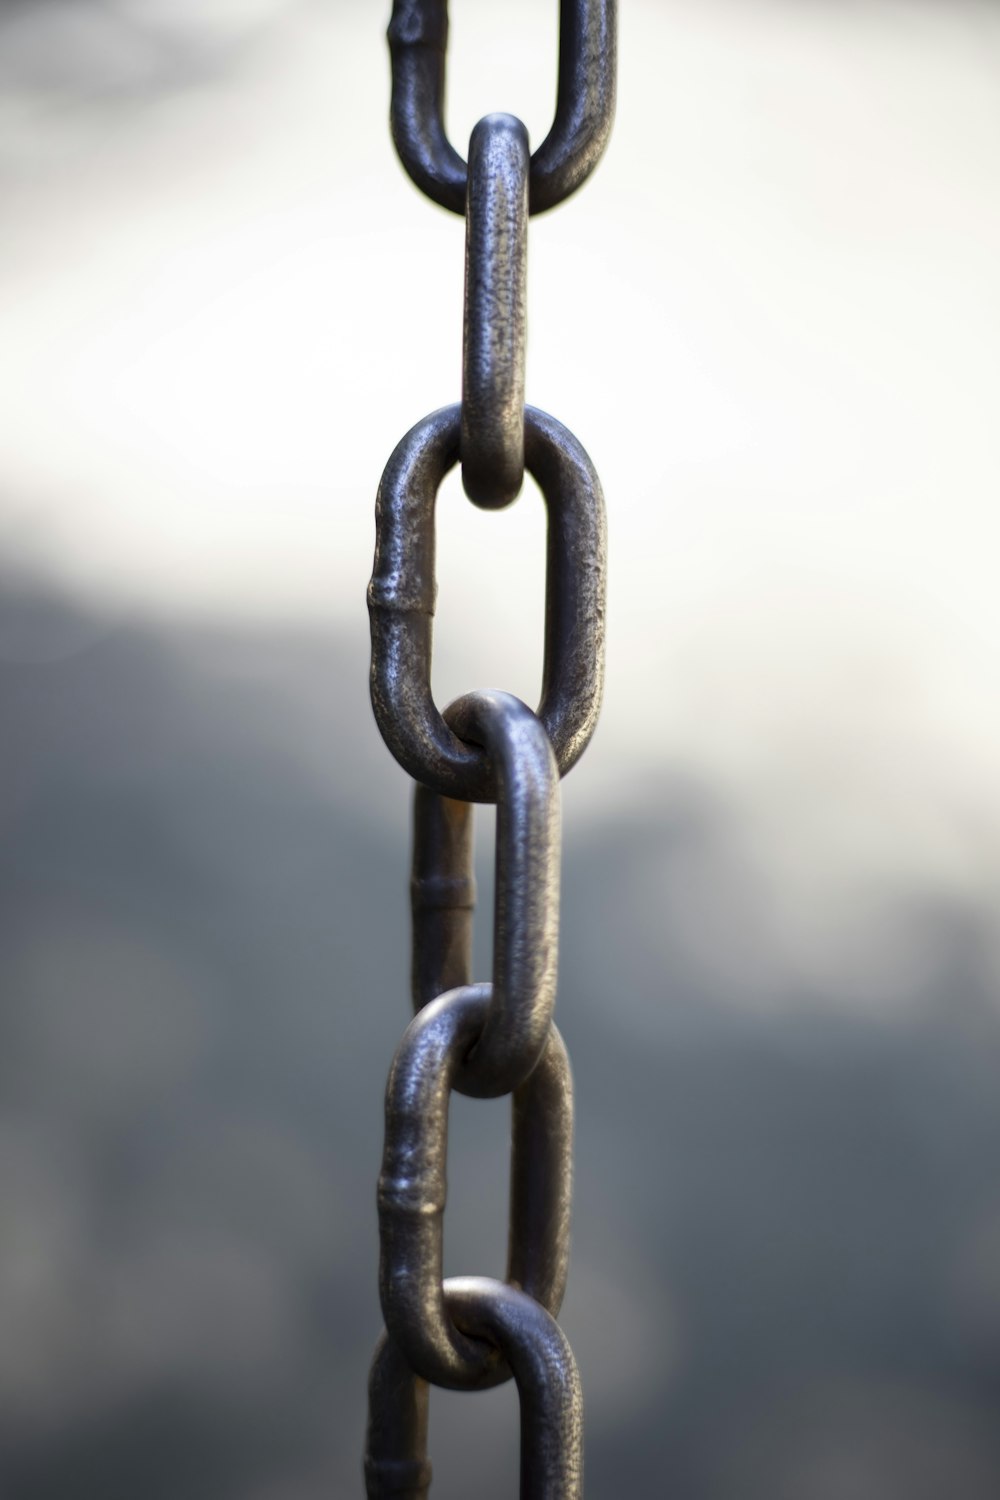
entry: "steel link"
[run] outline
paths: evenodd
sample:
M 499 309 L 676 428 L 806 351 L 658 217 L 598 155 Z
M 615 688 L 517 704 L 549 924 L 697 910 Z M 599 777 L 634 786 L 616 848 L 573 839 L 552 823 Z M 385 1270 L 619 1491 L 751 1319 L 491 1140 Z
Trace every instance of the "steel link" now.
M 524 471 L 524 419 L 529 145 L 526 128 L 515 117 L 500 114 L 484 117 L 473 130 L 470 142 L 467 198 L 462 401 L 460 447 L 463 485 L 469 498 L 485 509 L 501 508 L 514 500 L 522 487 Z
M 446 991 L 471 983 L 472 919 L 477 896 L 473 867 L 473 805 L 440 796 L 417 783 L 414 788 L 411 893 L 412 940 L 411 989 L 414 1010 L 418 1010 Z
M 479 748 L 465 743 L 447 727 L 434 703 L 430 684 L 433 615 L 436 599 L 434 517 L 437 489 L 458 457 L 461 408 L 455 404 L 425 417 L 401 440 L 386 466 L 377 496 L 375 565 L 368 592 L 372 642 L 371 701 L 382 736 L 395 758 L 414 779 L 446 796 L 479 802 L 496 801 L 496 777 L 490 758 Z M 539 484 L 548 514 L 547 569 L 543 679 L 537 713 L 549 736 L 561 775 L 565 775 L 583 752 L 595 729 L 603 691 L 606 566 L 604 501 L 599 480 L 586 453 L 574 436 L 552 417 L 529 406 L 525 408 L 525 465 Z
M 459 1332 L 446 1310 L 443 1289 L 443 1222 L 447 1191 L 446 1178 L 449 1098 L 465 1059 L 481 1034 L 490 1004 L 489 986 L 471 986 L 446 994 L 421 1010 L 411 1023 L 396 1053 L 387 1084 L 384 1156 L 378 1191 L 380 1239 L 380 1296 L 387 1329 L 414 1370 L 424 1379 L 454 1389 L 484 1389 L 510 1376 L 496 1347 Z M 554 1026 L 539 1063 L 516 1094 L 512 1117 L 513 1150 L 508 1258 L 508 1279 L 555 1315 L 560 1307 L 567 1276 L 571 1184 L 572 1082 L 564 1046 Z
M 550 1314 L 536 1301 L 513 1287 L 485 1278 L 451 1278 L 444 1283 L 444 1299 L 449 1317 L 471 1338 L 489 1341 L 513 1374 L 518 1387 L 521 1427 L 520 1500 L 583 1500 L 582 1390 L 570 1345 Z M 367 1498 L 375 1500 L 425 1500 L 430 1480 L 430 1465 L 427 1459 L 426 1385 L 411 1369 L 385 1334 L 377 1347 L 369 1383 L 369 1411 L 365 1464 Z
M 484 1278 L 450 1278 L 445 1285 L 446 1305 L 454 1324 L 470 1337 L 495 1341 L 513 1372 L 518 1389 L 521 1422 L 520 1500 L 583 1500 L 583 1399 L 576 1363 L 568 1341 L 552 1317 L 537 1301 L 509 1286 Z
M 612 128 L 616 98 L 617 0 L 561 0 L 557 103 L 552 127 L 530 160 L 529 209 L 533 215 L 561 203 L 587 178 L 602 156 Z M 444 123 L 444 107 L 448 26 L 447 0 L 395 0 L 388 35 L 392 65 L 391 129 L 396 149 L 407 172 L 420 189 L 440 205 L 458 214 L 465 213 L 467 165 L 449 143 Z
M 554 1009 L 557 971 L 560 855 L 559 777 L 549 741 L 539 720 L 522 702 L 507 693 L 474 693 L 453 702 L 444 717 L 464 740 L 486 747 L 497 770 L 498 787 L 495 871 L 493 971 L 490 1008 L 482 1035 L 455 1080 L 458 1091 L 477 1097 L 495 1097 L 513 1091 L 532 1071 L 546 1043 Z M 410 883 L 414 915 L 412 974 L 415 1007 L 443 992 L 442 979 L 454 977 L 456 985 L 468 983 L 471 946 L 471 902 L 474 898 L 471 827 L 456 811 L 463 805 L 425 791 L 415 804 L 414 868 L 421 875 Z
M 383 1332 L 376 1348 L 369 1375 L 368 1394 L 368 1417 L 364 1464 L 367 1500 L 426 1500 L 431 1480 L 431 1464 L 427 1456 L 428 1384 L 415 1375 L 392 1340 Z
M 456 1076 L 456 1088 L 473 1097 L 496 1097 L 514 1090 L 529 1076 L 547 1042 L 555 1004 L 557 971 L 560 859 L 560 807 L 558 770 L 545 729 L 528 707 L 510 694 L 481 692 L 466 695 L 449 706 L 444 718 L 465 743 L 479 743 L 489 754 L 497 777 L 497 801 L 492 998 L 481 1036 Z

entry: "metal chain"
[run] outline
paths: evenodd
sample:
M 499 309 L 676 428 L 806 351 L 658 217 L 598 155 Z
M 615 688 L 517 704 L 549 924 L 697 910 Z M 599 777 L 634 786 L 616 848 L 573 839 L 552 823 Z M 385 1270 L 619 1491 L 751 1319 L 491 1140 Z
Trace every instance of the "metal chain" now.
M 565 1047 L 553 1023 L 557 964 L 560 843 L 559 781 L 590 743 L 603 693 L 605 562 L 604 504 L 600 484 L 584 448 L 558 421 L 524 403 L 527 217 L 560 203 L 590 174 L 608 141 L 615 104 L 616 0 L 561 0 L 558 93 L 553 129 L 532 155 L 523 123 L 508 115 L 487 115 L 473 130 L 467 166 L 447 140 L 443 120 L 448 0 L 395 0 L 390 27 L 393 138 L 406 170 L 430 198 L 467 218 L 462 402 L 424 417 L 400 442 L 386 466 L 377 496 L 375 563 L 368 594 L 372 639 L 371 698 L 379 730 L 397 761 L 414 778 L 411 983 L 415 1016 L 396 1051 L 387 1086 L 384 1154 L 378 1189 L 381 1304 L 386 1325 L 370 1373 L 365 1475 L 368 1500 L 424 1500 L 431 1480 L 427 1449 L 428 1384 L 475 1391 L 515 1378 L 521 1403 L 521 1500 L 578 1500 L 582 1495 L 582 1397 L 573 1353 L 556 1322 L 567 1279 L 572 1165 L 572 1081 Z M 459 460 L 466 494 L 483 509 L 503 508 L 518 496 L 526 467 L 541 488 L 548 520 L 544 664 L 537 710 L 502 692 L 470 692 L 440 713 L 430 692 L 432 623 L 436 595 L 434 513 L 440 481 Z M 442 1277 L 448 1115 L 451 1091 L 484 1098 L 512 1095 L 512 1152 L 507 1280 Z M 472 984 L 472 805 L 497 804 L 493 981 Z

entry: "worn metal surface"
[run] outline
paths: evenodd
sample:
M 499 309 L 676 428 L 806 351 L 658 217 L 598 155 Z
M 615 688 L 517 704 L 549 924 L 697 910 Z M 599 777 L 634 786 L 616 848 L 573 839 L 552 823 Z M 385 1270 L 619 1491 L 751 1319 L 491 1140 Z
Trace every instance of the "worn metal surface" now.
M 572 1167 L 572 1081 L 565 1048 L 554 1026 L 559 904 L 559 778 L 575 764 L 593 734 L 603 692 L 606 549 L 603 495 L 591 462 L 577 440 L 554 418 L 524 404 L 526 217 L 561 200 L 587 175 L 603 150 L 614 112 L 615 0 L 562 0 L 558 97 L 554 127 L 530 160 L 525 128 L 511 116 L 487 116 L 472 133 L 469 169 L 448 142 L 443 123 L 447 9 L 445 0 L 395 0 L 391 25 L 394 140 L 411 175 L 436 201 L 467 215 L 462 403 L 425 417 L 397 444 L 377 494 L 375 563 L 368 593 L 372 640 L 371 699 L 386 746 L 415 780 L 411 886 L 413 1018 L 396 1052 L 386 1091 L 384 1153 L 378 1191 L 381 1302 L 386 1328 L 371 1369 L 365 1471 L 368 1500 L 425 1500 L 428 1491 L 427 1382 L 462 1390 L 480 1390 L 514 1376 L 521 1396 L 521 1500 L 579 1500 L 582 1495 L 582 1409 L 579 1378 L 570 1348 L 555 1322 L 567 1278 Z M 506 692 L 466 693 L 440 714 L 431 691 L 432 624 L 435 602 L 435 507 L 439 483 L 461 457 L 465 490 L 484 509 L 500 508 L 517 496 L 526 467 L 541 488 L 548 519 L 544 661 L 537 711 Z M 442 1279 L 449 1103 L 456 1089 L 479 1098 L 513 1094 L 507 1281 Z M 471 984 L 473 904 L 472 805 L 474 801 L 497 804 L 492 983 Z
M 534 713 L 510 694 L 481 692 L 464 696 L 446 709 L 445 719 L 465 740 L 486 749 L 496 770 L 498 790 L 495 854 L 494 939 L 490 1011 L 481 1037 L 454 1084 L 462 1092 L 477 1097 L 494 1097 L 513 1091 L 534 1067 L 547 1038 L 554 1007 L 557 969 L 560 856 L 560 819 L 558 774 L 548 737 Z M 469 983 L 471 975 L 471 919 L 475 897 L 470 806 L 419 788 L 414 800 L 413 875 L 411 879 L 413 1000 L 416 1010 L 446 990 Z
M 464 742 L 478 744 L 488 752 L 497 779 L 497 812 L 491 1004 L 480 1036 L 456 1076 L 456 1088 L 475 1097 L 496 1097 L 513 1091 L 529 1076 L 546 1044 L 554 1011 L 557 973 L 560 858 L 560 816 L 559 777 L 552 749 L 542 724 L 520 700 L 506 693 L 482 692 L 465 695 L 448 707 L 444 718 Z
M 442 1291 L 448 1318 L 466 1335 L 496 1348 L 506 1368 L 513 1373 L 520 1395 L 520 1500 L 581 1500 L 583 1493 L 582 1390 L 571 1348 L 555 1321 L 538 1302 L 511 1286 L 486 1278 L 448 1278 Z M 376 1351 L 369 1381 L 369 1410 L 365 1464 L 367 1500 L 425 1500 L 430 1480 L 430 1464 L 427 1458 L 427 1384 L 413 1372 L 384 1333 Z
M 384 470 L 376 501 L 376 543 L 374 569 L 368 592 L 372 640 L 371 701 L 382 736 L 397 760 L 414 779 L 445 795 L 477 802 L 496 801 L 496 777 L 489 757 L 480 748 L 466 744 L 448 728 L 433 701 L 431 686 L 432 623 L 436 596 L 434 518 L 437 487 L 458 458 L 460 406 L 442 408 L 421 421 L 400 441 Z M 603 693 L 606 573 L 605 503 L 597 474 L 580 443 L 554 418 L 529 406 L 525 410 L 525 463 L 541 489 L 548 516 L 547 568 L 543 678 L 537 712 L 551 741 L 561 775 L 567 773 L 585 749 L 595 728 Z
M 495 866 L 493 988 L 492 1019 L 477 1049 L 473 1067 L 465 1070 L 464 1091 L 481 1094 L 483 1084 L 501 1093 L 495 1062 L 526 1074 L 544 1040 L 554 1004 L 558 935 L 559 857 L 559 804 L 556 768 L 549 743 L 534 714 L 510 694 L 471 694 L 447 708 L 445 718 L 469 741 L 485 746 L 496 759 L 499 788 Z M 411 991 L 416 1011 L 443 992 L 471 983 L 472 918 L 477 893 L 473 869 L 473 807 L 417 784 L 414 792 L 411 891 L 412 938 Z M 507 1081 L 512 1088 L 517 1080 L 512 1072 Z
M 396 1345 L 383 1331 L 376 1348 L 369 1375 L 368 1394 L 368 1416 L 364 1464 L 367 1500 L 426 1500 L 432 1473 L 427 1447 L 429 1393 L 427 1383 L 415 1375 Z
M 444 797 L 417 783 L 413 795 L 413 844 L 410 888 L 412 941 L 411 992 L 415 1011 L 444 992 L 471 983 L 472 921 L 476 898 L 476 885 L 473 867 L 473 805 Z
M 445 1284 L 447 1310 L 454 1324 L 468 1337 L 492 1341 L 497 1346 L 513 1373 L 519 1392 L 521 1437 L 520 1500 L 581 1500 L 583 1493 L 583 1401 L 579 1376 L 570 1344 L 550 1314 L 535 1300 L 512 1287 L 486 1278 L 450 1278 Z
M 617 0 L 561 0 L 557 103 L 551 129 L 531 158 L 529 189 L 530 213 L 539 213 L 563 201 L 588 177 L 602 156 L 613 124 L 616 94 Z M 465 210 L 467 166 L 447 138 L 444 117 L 448 17 L 447 0 L 395 0 L 388 33 L 392 65 L 391 129 L 397 152 L 412 180 L 438 204 L 461 215 Z M 502 9 L 496 23 L 503 24 Z
M 524 418 L 529 145 L 526 128 L 514 116 L 488 115 L 473 130 L 470 143 L 467 197 L 462 391 L 460 447 L 463 486 L 470 499 L 483 508 L 500 508 L 514 500 L 522 487 L 524 471 Z
M 448 1105 L 463 1063 L 481 1035 L 490 1006 L 490 986 L 473 985 L 441 996 L 417 1014 L 404 1036 L 392 1065 L 386 1090 L 384 1155 L 378 1188 L 380 1243 L 380 1295 L 387 1329 L 416 1373 L 436 1384 L 465 1390 L 485 1388 L 509 1377 L 495 1348 L 462 1336 L 447 1316 L 443 1298 L 443 1234 L 447 1187 Z M 512 1116 L 512 1158 L 508 1277 L 555 1315 L 562 1301 L 568 1266 L 572 1133 L 572 1084 L 565 1049 L 556 1029 L 551 1027 L 541 1060 L 517 1093 Z

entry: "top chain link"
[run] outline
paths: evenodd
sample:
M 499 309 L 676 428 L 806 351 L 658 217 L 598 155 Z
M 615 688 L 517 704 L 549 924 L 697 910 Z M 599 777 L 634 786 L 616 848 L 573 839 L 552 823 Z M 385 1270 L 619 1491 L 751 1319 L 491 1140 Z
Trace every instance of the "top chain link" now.
M 558 205 L 581 185 L 601 158 L 610 134 L 616 103 L 616 64 L 617 0 L 561 0 L 557 103 L 552 128 L 531 158 L 529 178 L 529 212 L 536 214 Z M 410 177 L 433 201 L 459 215 L 465 212 L 468 168 L 448 139 L 444 123 L 444 108 L 448 22 L 447 0 L 395 0 L 388 35 L 392 64 L 391 126 L 396 149 Z

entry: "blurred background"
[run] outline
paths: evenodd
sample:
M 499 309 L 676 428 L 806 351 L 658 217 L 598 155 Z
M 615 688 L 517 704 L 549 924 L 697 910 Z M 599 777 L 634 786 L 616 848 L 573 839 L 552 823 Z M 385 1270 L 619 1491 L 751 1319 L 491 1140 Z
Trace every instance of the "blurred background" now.
M 575 1062 L 578 1114 L 574 1261 L 564 1318 L 585 1382 L 589 1493 L 709 1500 L 993 1500 L 1000 1486 L 1000 894 L 998 487 L 1000 476 L 1000 7 L 979 0 L 623 0 L 619 118 L 606 159 L 583 192 L 531 226 L 528 396 L 580 435 L 605 482 L 610 531 L 608 696 L 595 743 L 565 786 L 560 1024 Z M 0 1015 L 0 1494 L 16 1500 L 308 1500 L 360 1494 L 366 1367 L 379 1328 L 374 1201 L 385 1074 L 408 1015 L 408 783 L 381 745 L 367 705 L 367 618 L 375 486 L 398 437 L 460 391 L 463 225 L 418 196 L 395 161 L 388 133 L 387 5 L 344 0 L 4 0 L 0 7 L 0 703 Z M 531 484 L 509 514 L 475 512 L 451 475 L 440 496 L 437 701 L 486 684 L 537 699 L 543 596 L 543 509 Z M 448 125 L 459 149 L 484 112 L 520 113 L 537 144 L 550 123 L 557 48 L 556 0 L 452 0 Z M 455 1101 L 446 1251 L 450 1273 L 503 1272 L 507 1108 Z M 517 1400 L 511 1388 L 481 1396 L 432 1395 L 436 1500 L 516 1494 Z M 479 977 L 489 968 L 492 815 L 480 813 Z

